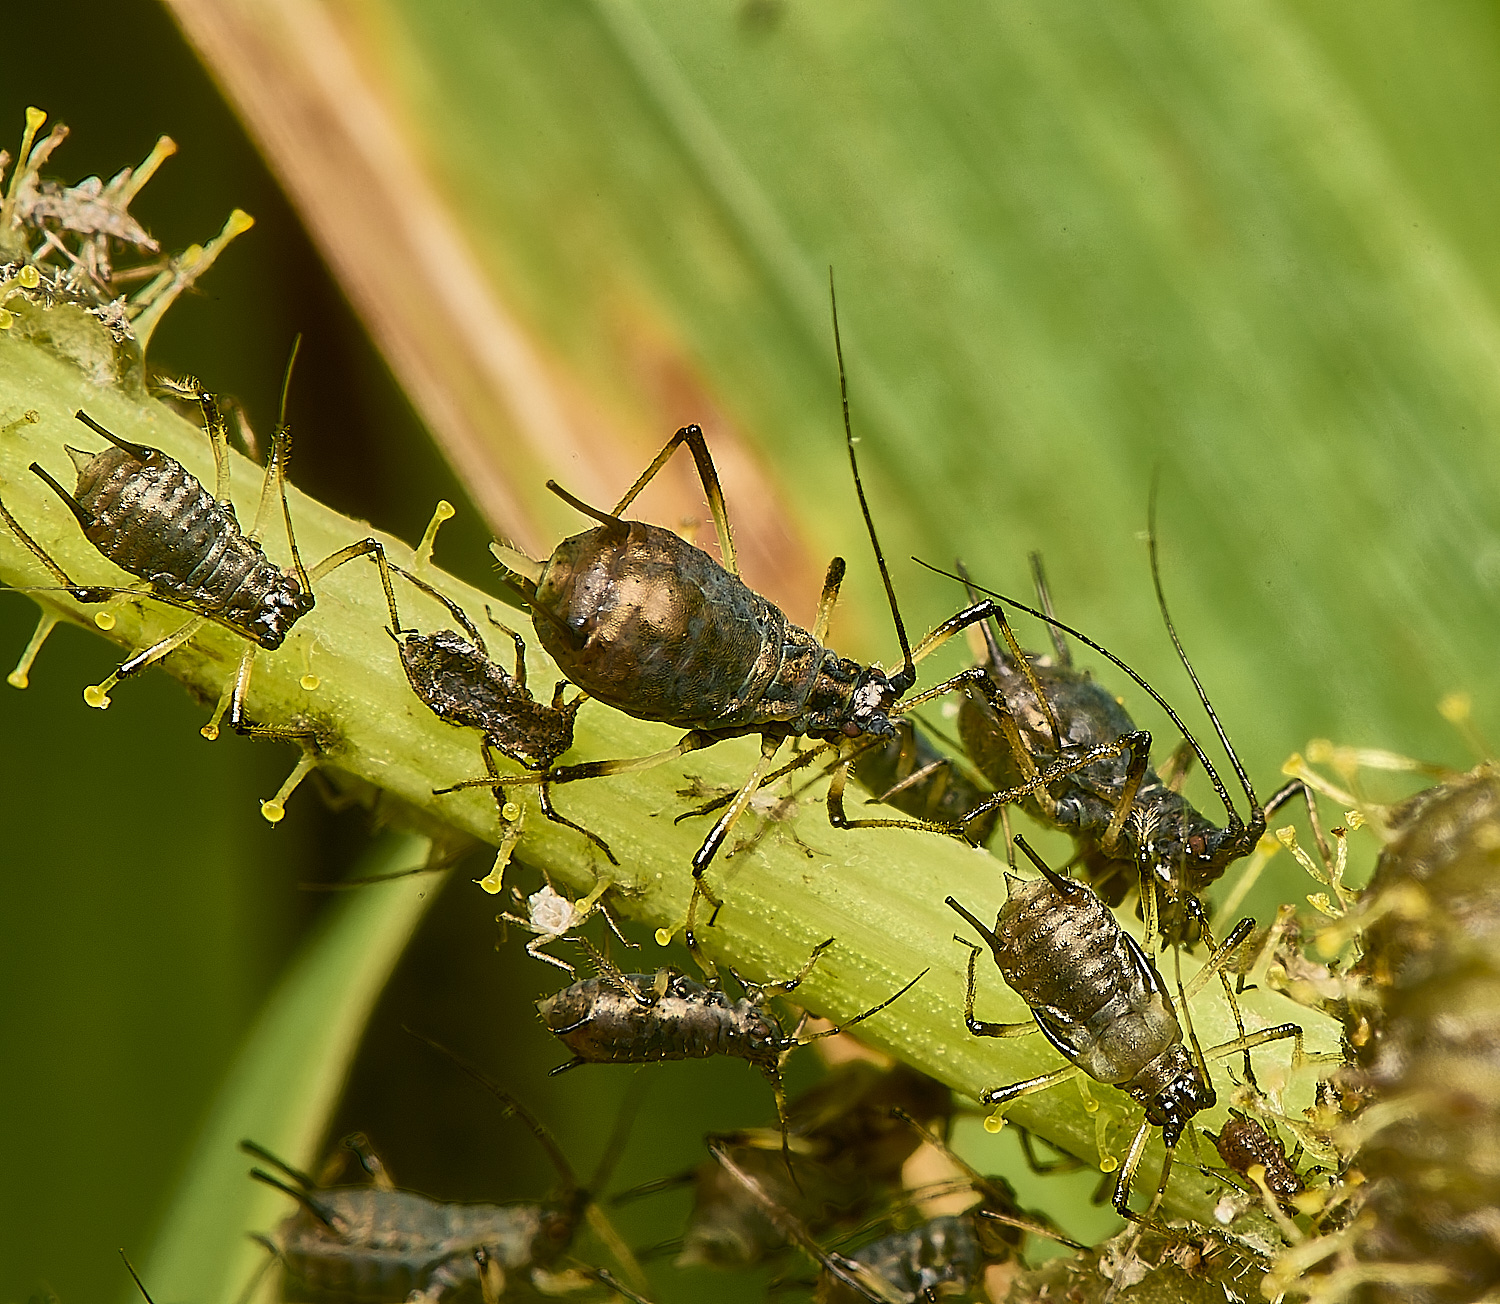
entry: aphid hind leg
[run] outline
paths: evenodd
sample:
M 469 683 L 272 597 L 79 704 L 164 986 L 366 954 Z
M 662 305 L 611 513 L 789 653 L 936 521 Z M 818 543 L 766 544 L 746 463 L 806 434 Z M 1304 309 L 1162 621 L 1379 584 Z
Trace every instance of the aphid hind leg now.
M 770 770 L 776 754 L 784 740 L 780 735 L 762 735 L 760 757 L 742 785 L 717 821 L 692 859 L 693 875 L 699 880 L 756 793 Z
M 62 567 L 19 523 L 0 500 L 0 518 L 44 567 L 75 600 L 84 603 L 104 602 L 118 590 L 78 585 Z M 86 530 L 94 519 L 63 487 L 37 464 L 33 463 L 31 469 L 55 490 Z
M 86 687 L 83 693 L 85 703 L 98 709 L 107 709 L 111 701 L 109 690 L 122 680 L 138 673 L 169 654 L 188 641 L 207 623 L 207 618 L 199 616 L 190 620 L 156 643 L 132 655 L 100 684 Z
M 585 827 L 560 814 L 552 804 L 550 789 L 551 785 L 544 776 L 538 787 L 538 802 L 543 813 L 550 821 L 572 829 L 581 834 L 600 850 L 612 865 L 618 866 L 620 862 L 604 839 Z M 503 790 L 497 788 L 496 793 L 498 799 Z
M 956 825 L 945 822 L 920 819 L 850 819 L 845 811 L 844 794 L 849 774 L 855 758 L 848 757 L 833 768 L 826 799 L 826 807 L 830 826 L 841 829 L 864 828 L 909 828 L 938 833 L 968 840 L 964 822 Z
M 15 667 L 7 677 L 7 682 L 13 687 L 24 690 L 29 684 L 29 672 L 43 646 L 53 630 L 61 622 L 61 617 L 44 607 L 41 611 L 34 631 Z
M 701 427 L 693 424 L 679 429 L 610 513 L 611 517 L 618 518 L 664 466 L 679 445 L 686 443 L 694 459 L 715 525 L 721 552 L 721 566 L 731 574 L 738 575 L 735 551 L 724 498 L 718 476 Z
M 983 948 L 955 934 L 954 939 L 969 948 L 965 1004 L 965 1022 L 971 1034 L 984 1037 L 1007 1038 L 1031 1034 L 1039 1030 L 1034 1020 L 1012 1023 L 1000 1023 L 977 1020 L 974 1012 L 977 986 L 976 965 Z

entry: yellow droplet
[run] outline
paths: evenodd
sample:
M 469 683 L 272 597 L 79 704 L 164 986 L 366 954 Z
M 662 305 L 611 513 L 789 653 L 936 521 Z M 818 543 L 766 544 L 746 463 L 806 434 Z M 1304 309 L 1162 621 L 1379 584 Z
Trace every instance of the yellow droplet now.
M 1099 1109 L 1099 1102 L 1091 1097 L 1086 1097 L 1083 1101 L 1083 1107 L 1086 1113 L 1091 1115 L 1096 1113 Z
M 94 622 L 99 629 L 106 631 L 112 630 L 117 625 L 117 619 L 114 614 L 107 611 L 100 611 L 94 615 Z
M 1451 723 L 1461 723 L 1468 719 L 1472 710 L 1472 696 L 1465 692 L 1454 692 L 1445 696 L 1439 701 L 1437 709 L 1442 716 Z
M 658 945 L 665 947 L 671 943 L 673 936 L 672 930 L 665 928 L 658 928 L 655 932 L 655 939 Z
M 15 319 L 15 315 L 7 310 L 0 309 L 0 330 L 8 330 L 13 326 Z
M 278 823 L 285 818 L 285 809 L 282 803 L 273 799 L 261 802 L 261 814 L 266 821 L 272 824 Z
M 983 1125 L 985 1130 L 989 1133 L 994 1134 L 1000 1132 L 1005 1125 L 1005 1119 L 1002 1114 L 996 1113 L 985 1118 Z
M 1107 1173 L 1114 1172 L 1119 1166 L 1118 1160 L 1115 1157 L 1108 1155 L 1101 1156 L 1099 1167 L 1102 1173 Z
M 456 513 L 455 509 L 447 500 L 439 500 L 435 507 L 434 516 L 443 521 L 451 519 Z
M 321 686 L 321 678 L 313 673 L 309 673 L 302 676 L 299 682 L 301 687 L 308 692 L 315 691 Z
M 17 281 L 23 288 L 30 289 L 36 288 L 40 282 L 39 270 L 34 266 L 28 265 L 21 269 L 17 276 Z
M 219 735 L 219 729 L 216 723 L 210 723 L 205 725 L 200 729 L 200 733 L 207 741 L 215 741 Z
M 7 682 L 12 686 L 19 689 L 26 689 L 29 685 L 29 677 L 26 673 L 19 671 L 12 671 L 7 678 Z
M 493 895 L 501 892 L 503 885 L 503 867 L 491 871 L 484 879 L 474 881 L 486 892 Z
M 101 686 L 87 686 L 82 693 L 87 705 L 99 709 L 107 709 L 110 704 L 110 699 Z
M 515 802 L 506 802 L 502 808 L 501 813 L 502 818 L 507 822 L 512 823 L 519 819 L 521 815 L 521 809 Z

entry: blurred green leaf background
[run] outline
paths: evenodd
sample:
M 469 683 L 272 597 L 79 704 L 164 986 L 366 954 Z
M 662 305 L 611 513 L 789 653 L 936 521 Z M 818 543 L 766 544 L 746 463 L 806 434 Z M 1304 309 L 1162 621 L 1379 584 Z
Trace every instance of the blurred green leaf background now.
M 289 75 L 346 59 L 469 254 L 480 299 L 502 308 L 530 349 L 532 386 L 494 383 L 421 308 L 453 287 L 317 222 L 334 261 L 369 278 L 354 294 L 434 429 L 476 486 L 514 479 L 467 502 L 250 142 L 161 8 L 135 1 L 54 4 L 0 93 L 0 141 L 35 103 L 74 128 L 49 170 L 72 180 L 139 161 L 162 131 L 182 147 L 135 209 L 168 248 L 207 237 L 236 205 L 258 221 L 157 333 L 151 361 L 243 398 L 268 426 L 291 335 L 306 334 L 292 405 L 299 486 L 413 540 L 440 494 L 461 505 L 441 544 L 443 565 L 484 585 L 490 527 L 548 544 L 576 522 L 539 489 L 551 473 L 588 498 L 616 496 L 677 424 L 699 419 L 715 442 L 750 581 L 808 620 L 827 555 L 852 561 L 835 645 L 863 658 L 896 655 L 842 461 L 823 278 L 836 266 L 860 450 L 888 556 L 966 561 L 981 580 L 1024 594 L 1027 550 L 1045 552 L 1058 608 L 1183 703 L 1188 692 L 1159 624 L 1140 540 L 1150 477 L 1159 471 L 1165 582 L 1183 635 L 1260 790 L 1312 735 L 1381 746 L 1463 765 L 1470 758 L 1433 708 L 1444 692 L 1472 691 L 1480 724 L 1495 722 L 1494 615 L 1500 579 L 1500 265 L 1494 233 L 1500 129 L 1500 16 L 1490 4 L 1042 4 L 814 5 L 787 0 L 462 5 L 445 1 L 219 6 L 224 24 L 261 20 Z M 274 831 L 255 812 L 290 763 L 283 749 L 197 738 L 198 710 L 162 675 L 129 685 L 107 716 L 84 709 L 78 692 L 110 663 L 109 647 L 62 630 L 23 693 L 2 692 L 5 1085 L 0 1088 L 0 1293 L 19 1300 L 46 1281 L 68 1304 L 121 1291 L 114 1246 L 149 1246 L 224 1071 L 272 984 L 329 904 L 297 884 L 339 878 L 369 842 L 365 816 L 299 801 Z M 368 1130 L 403 1182 L 467 1199 L 539 1194 L 550 1175 L 504 1138 L 494 1110 L 404 1043 L 403 1017 L 471 1049 L 561 1127 L 585 1169 L 607 1132 L 619 1075 L 541 1083 L 553 1057 L 527 1003 L 551 981 L 513 945 L 502 952 L 462 870 L 428 917 L 375 1017 L 335 1128 Z M 647 1107 L 630 1181 L 685 1167 L 702 1130 L 762 1120 L 760 1084 L 733 1065 L 670 1068 Z M 900 560 L 894 570 L 909 624 L 924 627 L 957 605 L 955 588 Z M 338 46 L 281 47 L 271 12 L 328 22 Z M 14 596 L 0 603 L 0 655 L 22 646 L 33 608 Z M 411 383 L 426 349 L 453 355 L 446 388 Z M 1248 901 L 1262 918 L 1298 881 L 1284 872 Z M 684 467 L 657 519 L 695 500 Z M 242 97 L 247 59 L 218 70 Z M 214 6 L 176 5 L 189 28 Z

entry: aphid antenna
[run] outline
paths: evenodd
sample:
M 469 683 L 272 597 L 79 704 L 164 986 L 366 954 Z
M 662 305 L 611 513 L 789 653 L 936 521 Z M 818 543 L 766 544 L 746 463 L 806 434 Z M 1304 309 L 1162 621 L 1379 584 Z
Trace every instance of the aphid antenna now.
M 1055 627 L 1101 655 L 1131 678 L 1168 716 L 1191 748 L 1227 811 L 1232 825 L 1242 829 L 1245 823 L 1235 809 L 1228 792 L 1212 763 L 1181 717 L 1159 692 L 1127 663 L 1100 644 L 1064 622 L 1026 604 L 976 583 L 974 589 L 993 599 Z M 962 577 L 914 557 L 919 565 L 937 574 L 962 583 Z
M 118 1252 L 137 1288 L 147 1304 L 155 1304 L 151 1296 L 138 1273 L 134 1268 L 124 1249 L 119 1247 Z
M 583 501 L 565 489 L 554 480 L 550 479 L 546 482 L 546 488 L 576 510 L 607 527 L 616 527 L 624 524 L 618 515 L 610 514 Z
M 903 658 L 903 669 L 892 678 L 893 684 L 899 683 L 903 693 L 916 682 L 915 661 L 900 612 L 893 585 L 868 505 L 858 466 L 850 415 L 846 374 L 839 329 L 833 269 L 830 265 L 829 282 L 834 338 L 839 377 L 842 414 L 852 475 L 864 521 L 890 607 Z
M 291 1185 L 263 1169 L 257 1167 L 250 1170 L 250 1175 L 253 1179 L 280 1191 L 293 1199 L 332 1231 L 341 1235 L 344 1230 L 333 1211 L 316 1200 L 306 1191 Z
M 291 458 L 291 444 L 289 427 L 286 420 L 289 394 L 294 368 L 301 348 L 302 336 L 299 331 L 292 341 L 284 373 L 279 405 L 277 426 L 273 436 L 267 465 L 280 460 L 279 474 L 274 477 L 279 487 L 282 511 L 293 570 L 304 592 L 311 592 L 311 583 L 297 545 L 285 489 L 287 469 Z M 264 490 L 269 489 L 271 476 L 264 485 L 262 508 L 256 512 L 256 522 L 261 522 L 264 505 Z M 252 536 L 258 531 L 252 529 Z
M 491 1092 L 504 1106 L 507 1115 L 514 1114 L 526 1124 L 548 1155 L 559 1173 L 570 1196 L 576 1194 L 581 1188 L 574 1170 L 549 1130 L 529 1109 L 477 1066 L 439 1042 L 403 1024 L 402 1030 L 447 1058 L 463 1072 Z
M 1172 643 L 1223 748 L 1246 794 L 1250 809 L 1250 823 L 1256 823 L 1258 814 L 1263 821 L 1264 815 L 1257 794 L 1183 646 L 1168 608 L 1160 575 L 1156 519 L 1160 471 L 1153 474 L 1148 500 L 1148 525 L 1147 538 L 1151 572 L 1160 612 Z M 1225 796 L 1225 803 L 1233 817 L 1235 812 Z
M 810 1236 L 801 1222 L 766 1192 L 757 1179 L 734 1163 L 723 1146 L 712 1141 L 708 1148 L 721 1165 L 756 1201 L 777 1230 L 796 1244 L 827 1272 L 864 1299 L 884 1304 L 882 1296 L 874 1293 L 863 1277 L 859 1265 L 841 1255 L 830 1254 Z

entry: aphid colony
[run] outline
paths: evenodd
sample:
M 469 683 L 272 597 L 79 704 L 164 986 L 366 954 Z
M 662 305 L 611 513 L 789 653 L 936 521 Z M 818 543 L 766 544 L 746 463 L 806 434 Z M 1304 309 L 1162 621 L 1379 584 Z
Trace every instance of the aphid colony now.
M 769 1140 L 720 1136 L 695 1177 L 701 1206 L 681 1247 L 690 1262 L 744 1264 L 796 1244 L 818 1265 L 820 1299 L 921 1300 L 980 1292 L 986 1271 L 1014 1259 L 1027 1231 L 1059 1239 L 1041 1218 L 1020 1211 L 1007 1185 L 956 1163 L 979 1203 L 964 1213 L 913 1218 L 898 1170 L 917 1145 L 943 1146 L 922 1124 L 948 1115 L 949 1103 L 918 1109 L 906 1088 L 881 1095 L 883 1116 L 849 1098 L 816 1124 L 783 1094 L 782 1071 L 792 1050 L 878 1016 L 926 977 L 926 969 L 876 1005 L 817 1032 L 781 1022 L 769 1003 L 795 993 L 838 939 L 820 941 L 796 975 L 758 984 L 725 967 L 744 995 L 730 997 L 696 930 L 698 897 L 724 904 L 703 877 L 762 787 L 821 761 L 829 822 L 836 827 L 908 827 L 982 844 L 1015 805 L 1076 839 L 1082 869 L 1114 905 L 1135 891 L 1146 923 L 1146 946 L 1127 933 L 1093 887 L 1053 870 L 1016 837 L 1041 877 L 1006 876 L 1007 899 L 992 928 L 950 896 L 1033 1017 L 1022 1025 L 976 1018 L 978 947 L 968 938 L 966 1019 L 973 1034 L 1001 1038 L 1039 1029 L 1071 1067 L 982 1093 L 981 1103 L 1001 1106 L 1075 1075 L 1118 1088 L 1145 1109 L 1111 1197 L 1122 1216 L 1173 1237 L 1157 1215 L 1179 1141 L 1218 1099 L 1209 1061 L 1238 1053 L 1252 1087 L 1251 1049 L 1302 1036 L 1295 1023 L 1246 1032 L 1227 975 L 1252 925 L 1244 920 L 1189 984 L 1170 989 L 1149 951 L 1211 939 L 1202 892 L 1261 838 L 1268 810 L 1306 788 L 1295 782 L 1262 805 L 1193 675 L 1251 809 L 1242 819 L 1205 754 L 1164 701 L 1120 661 L 1055 619 L 1037 566 L 1038 594 L 1055 655 L 1023 652 L 1005 612 L 1032 609 L 997 595 L 970 603 L 911 646 L 860 483 L 845 394 L 845 437 L 850 467 L 903 655 L 895 673 L 838 656 L 825 643 L 845 564 L 833 559 L 812 629 L 803 629 L 739 579 L 727 510 L 703 430 L 684 426 L 608 513 L 549 486 L 596 523 L 537 562 L 496 544 L 505 579 L 561 673 L 548 702 L 531 695 L 522 636 L 485 611 L 485 622 L 515 646 L 511 670 L 493 661 L 477 618 L 422 574 L 442 512 L 436 516 L 415 562 L 400 566 L 373 537 L 349 543 L 308 569 L 298 553 L 284 479 L 291 441 L 283 420 L 272 440 L 255 520 L 243 530 L 230 501 L 226 428 L 215 398 L 193 383 L 170 387 L 198 405 L 217 469 L 213 493 L 162 450 L 124 440 L 82 411 L 77 419 L 108 445 L 95 453 L 66 448 L 78 475 L 72 491 L 34 463 L 100 555 L 145 583 L 143 590 L 74 578 L 2 502 L 0 518 L 57 586 L 81 604 L 145 595 L 188 613 L 180 628 L 130 656 L 85 699 L 104 708 L 115 684 L 173 653 L 212 622 L 245 643 L 204 734 L 212 737 L 225 717 L 237 732 L 298 742 L 305 762 L 265 812 L 275 820 L 295 779 L 317 762 L 320 734 L 308 724 L 249 719 L 251 667 L 315 609 L 314 586 L 336 568 L 367 556 L 381 582 L 395 654 L 415 698 L 444 724 L 477 731 L 482 775 L 432 775 L 434 795 L 476 787 L 493 792 L 503 851 L 488 885 L 497 891 L 522 818 L 509 793 L 534 789 L 544 817 L 575 832 L 612 866 L 620 863 L 604 836 L 557 811 L 553 789 L 643 769 L 740 736 L 758 737 L 761 754 L 738 789 L 690 814 L 719 813 L 694 857 L 686 941 L 703 979 L 672 968 L 631 974 L 582 939 L 592 977 L 544 949 L 600 912 L 629 947 L 603 903 L 612 879 L 575 904 L 548 884 L 500 919 L 535 934 L 527 949 L 577 979 L 537 1005 L 543 1024 L 574 1056 L 559 1068 L 731 1056 L 756 1066 L 773 1086 L 779 1129 Z M 599 1185 L 581 1186 L 538 1124 L 510 1100 L 555 1158 L 565 1189 L 557 1204 L 454 1206 L 391 1186 L 333 1187 L 249 1144 L 274 1171 L 256 1170 L 299 1206 L 269 1241 L 291 1298 L 325 1301 L 429 1300 L 476 1288 L 488 1301 L 526 1290 L 637 1293 L 606 1270 L 570 1257 L 570 1246 Z M 1229 813 L 1222 830 L 1197 813 L 1178 792 L 1183 762 L 1167 778 L 1150 766 L 1150 738 L 1088 674 L 1073 667 L 1064 631 L 1106 655 L 1165 707 Z M 669 531 L 622 515 L 679 447 L 692 454 L 718 533 L 720 562 Z M 563 763 L 587 701 L 686 731 L 674 746 L 648 756 Z M 971 628 L 985 639 L 986 660 L 911 699 L 921 658 Z M 1191 1028 L 1190 1000 L 1214 976 L 1231 1002 L 1241 1035 L 1204 1052 Z M 1221 1155 L 1253 1155 L 1281 1198 L 1301 1179 L 1234 1119 L 1219 1131 Z M 938 748 L 910 709 L 957 691 L 962 757 Z M 1131 1209 L 1132 1185 L 1155 1128 L 1168 1150 L 1146 1212 Z M 429 633 L 402 624 L 403 584 L 455 625 Z M 849 776 L 904 817 L 850 818 L 843 801 Z M 259 539 L 278 500 L 291 564 L 270 561 Z M 873 1221 L 879 1234 L 850 1249 L 817 1239 Z M 787 743 L 799 747 L 789 764 L 772 768 Z

